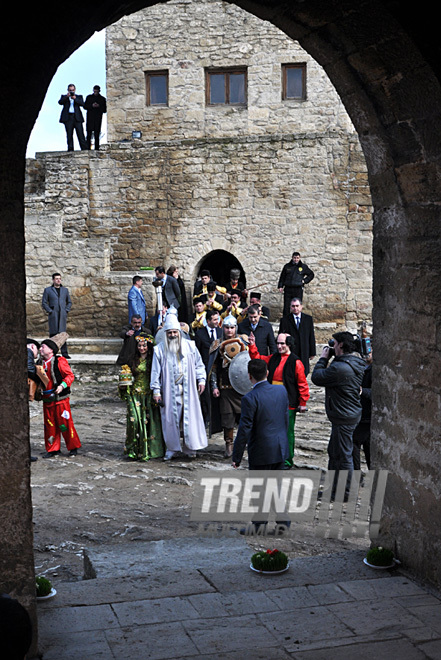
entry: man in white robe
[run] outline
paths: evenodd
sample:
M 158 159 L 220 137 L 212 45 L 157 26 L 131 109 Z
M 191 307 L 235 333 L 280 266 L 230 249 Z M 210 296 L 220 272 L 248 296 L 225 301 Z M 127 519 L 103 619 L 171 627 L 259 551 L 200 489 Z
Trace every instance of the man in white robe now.
M 196 457 L 196 451 L 207 446 L 208 442 L 199 398 L 205 389 L 206 377 L 206 370 L 199 352 L 194 343 L 183 336 L 179 322 L 175 314 L 167 314 L 164 326 L 164 339 L 154 349 L 150 386 L 156 403 L 162 403 L 161 410 L 162 430 L 167 449 L 164 460 L 169 460 L 181 451 L 189 457 Z

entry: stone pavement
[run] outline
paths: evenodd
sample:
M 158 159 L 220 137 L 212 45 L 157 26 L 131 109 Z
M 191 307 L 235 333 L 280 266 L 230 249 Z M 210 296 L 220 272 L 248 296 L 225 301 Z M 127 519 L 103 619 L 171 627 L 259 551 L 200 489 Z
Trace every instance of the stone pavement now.
M 265 576 L 252 572 L 249 567 L 252 552 L 245 538 L 235 534 L 229 537 L 209 538 L 188 538 L 151 542 L 130 542 L 123 548 L 109 545 L 85 553 L 85 576 L 97 576 L 77 582 L 58 583 L 56 598 L 38 604 L 40 649 L 44 660 L 162 660 L 166 659 L 207 660 L 327 660 L 334 655 L 340 660 L 391 660 L 441 659 L 441 595 L 428 590 L 407 576 L 400 567 L 389 570 L 373 570 L 363 564 L 364 550 L 292 559 L 288 572 L 277 576 Z M 267 547 L 277 547 L 275 540 L 267 539 Z

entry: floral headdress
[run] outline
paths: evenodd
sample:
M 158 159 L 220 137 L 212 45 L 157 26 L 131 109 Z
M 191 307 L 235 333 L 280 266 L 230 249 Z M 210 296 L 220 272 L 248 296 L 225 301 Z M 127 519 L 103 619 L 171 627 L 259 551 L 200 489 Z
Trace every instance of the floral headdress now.
M 146 333 L 141 333 L 135 337 L 136 341 L 138 342 L 143 341 L 150 344 L 154 345 L 155 343 L 153 336 Z

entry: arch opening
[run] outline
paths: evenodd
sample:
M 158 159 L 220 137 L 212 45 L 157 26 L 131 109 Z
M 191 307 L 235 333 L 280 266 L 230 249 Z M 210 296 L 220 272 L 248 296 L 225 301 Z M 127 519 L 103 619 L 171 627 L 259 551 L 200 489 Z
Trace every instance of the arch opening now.
M 246 274 L 239 260 L 231 253 L 222 249 L 218 249 L 212 251 L 204 256 L 199 263 L 196 269 L 196 277 L 199 277 L 202 270 L 208 270 L 210 273 L 212 278 L 217 284 L 222 286 L 230 282 L 230 271 L 233 269 L 238 269 L 240 273 L 239 281 L 243 283 L 246 289 Z

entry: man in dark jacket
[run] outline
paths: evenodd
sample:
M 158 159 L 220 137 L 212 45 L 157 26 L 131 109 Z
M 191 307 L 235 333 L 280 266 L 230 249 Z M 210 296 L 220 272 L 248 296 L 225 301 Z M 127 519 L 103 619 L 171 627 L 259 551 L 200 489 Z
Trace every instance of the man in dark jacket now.
M 121 365 L 128 364 L 130 367 L 135 355 L 137 346 L 136 341 L 136 337 L 142 332 L 148 334 L 147 328 L 144 327 L 142 323 L 142 317 L 138 314 L 134 314 L 131 320 L 131 324 L 123 327 L 119 335 L 124 341 L 117 359 L 116 364 Z
M 353 434 L 353 454 L 354 470 L 361 470 L 361 458 L 360 460 L 361 447 L 363 449 L 367 466 L 370 470 L 370 444 L 371 416 L 372 400 L 371 396 L 372 378 L 372 353 L 365 358 L 366 365 L 362 383 L 361 398 L 362 412 L 361 419 Z
M 283 315 L 288 314 L 291 300 L 296 297 L 302 301 L 303 297 L 303 287 L 307 284 L 314 278 L 314 273 L 306 264 L 302 262 L 298 252 L 293 252 L 291 261 L 284 265 L 279 279 L 278 286 L 279 291 L 284 293 L 284 302 Z
M 248 361 L 248 372 L 253 389 L 242 398 L 242 406 L 241 417 L 234 445 L 232 459 L 234 467 L 239 467 L 246 446 L 248 450 L 248 461 L 250 470 L 272 470 L 283 469 L 284 463 L 289 454 L 288 439 L 288 396 L 285 388 L 271 385 L 267 381 L 267 368 L 265 362 L 258 359 Z
M 87 143 L 84 135 L 83 126 L 84 118 L 81 109 L 84 105 L 83 95 L 77 95 L 75 85 L 69 83 L 67 90 L 67 94 L 61 96 L 58 103 L 63 106 L 59 121 L 65 125 L 68 151 L 74 151 L 73 134 L 75 129 L 81 150 L 87 150 Z
M 239 334 L 244 334 L 248 336 L 253 332 L 258 352 L 262 355 L 270 355 L 276 352 L 276 344 L 272 325 L 267 321 L 261 318 L 261 308 L 257 305 L 253 305 L 248 308 L 248 315 L 246 319 L 240 323 L 238 328 Z
M 61 273 L 53 273 L 52 278 L 52 285 L 44 289 L 42 300 L 42 308 L 48 314 L 49 334 L 50 338 L 62 332 L 66 332 L 67 320 L 67 316 L 70 311 L 72 304 L 68 289 L 61 284 Z M 69 359 L 67 344 L 64 344 L 61 348 L 61 353 L 63 357 Z
M 351 476 L 353 471 L 353 432 L 361 418 L 360 390 L 365 369 L 365 362 L 357 351 L 357 343 L 352 334 L 348 332 L 338 332 L 333 335 L 335 356 L 334 360 L 328 365 L 330 357 L 330 346 L 325 346 L 312 374 L 311 379 L 314 384 L 325 387 L 325 403 L 327 416 L 332 425 L 331 435 L 328 447 L 329 460 L 328 465 L 328 470 L 336 470 L 336 477 L 334 481 L 332 495 L 335 495 L 338 474 L 338 470 L 348 470 L 348 479 L 345 492 L 345 500 L 349 493 Z
M 87 112 L 86 123 L 86 140 L 88 149 L 91 150 L 91 146 L 92 132 L 94 137 L 95 150 L 99 150 L 99 141 L 103 114 L 107 112 L 106 100 L 107 99 L 100 94 L 100 86 L 96 84 L 93 88 L 93 94 L 87 96 L 84 105 Z
M 259 359 L 251 359 L 248 363 L 248 373 L 252 387 L 251 391 L 242 397 L 240 422 L 234 443 L 232 459 L 233 467 L 238 468 L 241 462 L 246 447 L 248 452 L 248 464 L 250 470 L 282 470 L 289 456 L 288 433 L 288 395 L 285 388 L 270 384 L 267 380 L 267 367 L 264 361 Z M 247 534 L 248 530 L 253 533 L 262 527 L 266 529 L 267 520 L 257 520 L 260 514 L 256 514 L 256 519 L 253 519 L 251 527 L 242 529 L 241 533 Z M 278 524 L 290 525 L 289 521 L 275 519 Z

